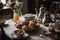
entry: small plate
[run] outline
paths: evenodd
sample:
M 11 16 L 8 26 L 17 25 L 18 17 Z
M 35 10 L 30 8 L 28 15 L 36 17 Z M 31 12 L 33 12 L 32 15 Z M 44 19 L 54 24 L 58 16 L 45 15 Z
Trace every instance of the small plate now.
M 29 34 L 25 33 L 21 36 L 21 37 L 17 35 L 14 33 L 11 34 L 11 35 L 13 39 L 18 39 L 16 40 L 20 39 L 18 40 L 27 39 L 29 38 Z
M 57 30 L 55 29 L 56 32 L 60 32 L 60 30 Z

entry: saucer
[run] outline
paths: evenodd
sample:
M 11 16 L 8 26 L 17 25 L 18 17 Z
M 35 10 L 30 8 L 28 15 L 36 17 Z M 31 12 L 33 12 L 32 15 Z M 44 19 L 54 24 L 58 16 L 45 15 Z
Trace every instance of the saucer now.
M 29 38 L 29 34 L 25 33 L 20 37 L 21 36 L 18 36 L 14 33 L 11 34 L 13 39 L 20 39 L 18 40 L 27 39 Z
M 60 32 L 60 30 L 56 30 L 55 28 L 55 32 Z

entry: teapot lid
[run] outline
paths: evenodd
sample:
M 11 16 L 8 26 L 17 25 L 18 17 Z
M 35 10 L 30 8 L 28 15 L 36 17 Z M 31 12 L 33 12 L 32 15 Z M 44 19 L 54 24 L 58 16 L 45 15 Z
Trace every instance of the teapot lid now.
M 43 6 L 45 5 L 41 5 L 40 9 L 38 10 L 45 10 L 47 9 Z

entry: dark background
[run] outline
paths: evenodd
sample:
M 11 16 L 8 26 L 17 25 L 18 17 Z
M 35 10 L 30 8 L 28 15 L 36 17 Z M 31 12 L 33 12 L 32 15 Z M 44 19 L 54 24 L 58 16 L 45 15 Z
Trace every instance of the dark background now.
M 28 0 L 28 11 L 31 13 L 35 13 L 35 9 L 34 11 L 35 8 L 39 9 L 41 5 L 44 5 L 45 6 L 47 10 L 51 10 L 50 9 L 51 4 L 55 1 L 60 1 L 58 0 L 45 0 L 47 1 L 41 0 Z

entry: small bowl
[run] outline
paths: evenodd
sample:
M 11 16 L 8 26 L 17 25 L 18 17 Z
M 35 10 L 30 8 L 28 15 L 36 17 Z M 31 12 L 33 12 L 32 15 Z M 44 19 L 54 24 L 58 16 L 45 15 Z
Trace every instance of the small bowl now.
M 19 36 L 24 36 L 22 35 L 26 32 L 21 29 L 18 30 L 15 30 L 14 33 Z
M 12 32 L 12 38 L 19 39 L 21 39 L 23 36 L 25 32 L 26 31 L 24 31 L 21 29 L 17 30 L 15 30 L 13 34 Z
M 35 14 L 27 14 L 23 16 L 25 17 L 24 18 L 27 20 L 31 20 L 35 18 Z
M 32 20 L 36 17 L 25 17 L 26 20 Z

